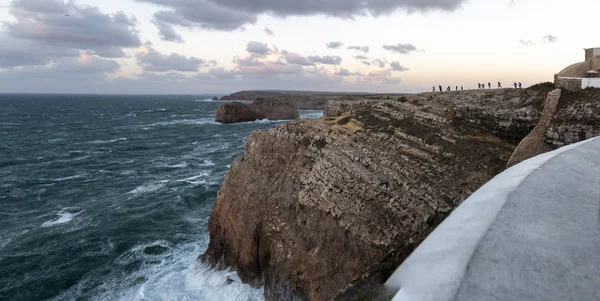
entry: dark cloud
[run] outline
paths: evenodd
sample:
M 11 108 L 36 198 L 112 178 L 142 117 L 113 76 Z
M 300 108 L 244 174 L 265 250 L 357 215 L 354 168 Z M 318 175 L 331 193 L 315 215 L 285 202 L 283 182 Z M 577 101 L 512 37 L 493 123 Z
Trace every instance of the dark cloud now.
M 349 46 L 348 49 L 350 50 L 354 50 L 361 51 L 365 53 L 368 53 L 370 51 L 370 47 L 366 46 Z
M 61 89 L 72 87 L 79 88 L 76 84 L 84 82 L 95 83 L 96 85 L 106 79 L 107 74 L 115 73 L 120 70 L 120 65 L 113 60 L 100 58 L 92 55 L 82 54 L 79 58 L 72 57 L 59 59 L 54 64 L 46 66 L 24 66 L 19 69 L 0 71 L 0 90 L 5 91 L 10 91 L 14 89 L 20 89 L 15 92 L 65 92 L 59 90 L 57 91 L 53 88 L 58 87 Z
M 162 40 L 165 41 L 173 42 L 178 43 L 183 43 L 185 42 L 182 36 L 176 32 L 172 25 L 166 22 L 161 21 L 157 18 L 155 18 L 152 22 L 154 23 L 159 31 L 159 34 Z
M 401 65 L 399 62 L 395 61 L 390 63 L 390 71 L 399 71 L 397 72 L 405 71 L 409 70 L 409 69 Z
M 80 5 L 73 1 L 65 2 L 54 0 L 16 0 L 11 2 L 9 12 L 16 20 L 11 22 L 3 22 L 3 30 L 13 38 L 23 39 L 44 44 L 45 47 L 61 47 L 90 52 L 103 57 L 113 58 L 126 56 L 122 48 L 132 48 L 141 45 L 138 35 L 135 29 L 136 20 L 120 12 L 111 15 L 102 13 L 98 8 L 84 5 Z
M 140 2 L 146 2 L 160 5 L 168 11 L 177 15 L 179 19 L 172 21 L 171 25 L 194 27 L 204 29 L 230 31 L 238 29 L 248 24 L 255 24 L 259 15 L 270 14 L 278 17 L 324 15 L 342 18 L 350 18 L 368 15 L 375 16 L 392 13 L 399 9 L 411 12 L 418 11 L 441 10 L 452 11 L 460 7 L 467 0 L 430 0 L 426 1 L 408 0 L 344 0 L 322 1 L 272 0 L 249 1 L 245 0 L 136 0 Z
M 326 43 L 326 47 L 330 49 L 338 49 L 343 46 L 343 43 L 339 41 L 334 41 Z
M 245 24 L 255 24 L 257 20 L 257 14 L 234 8 L 230 8 L 222 5 L 217 1 L 213 1 L 201 0 L 197 1 L 183 0 L 137 0 L 140 2 L 146 2 L 158 4 L 167 9 L 159 11 L 154 15 L 154 19 L 166 25 L 178 26 L 208 30 L 212 30 L 231 31 L 242 28 Z
M 250 41 L 247 45 L 246 51 L 252 54 L 254 54 L 264 56 L 272 53 L 272 49 L 269 49 L 268 45 L 264 43 L 254 41 Z
M 312 62 L 320 64 L 331 65 L 340 65 L 343 59 L 339 56 L 309 56 L 308 59 Z
M 414 52 L 418 50 L 414 45 L 410 44 L 398 44 L 396 45 L 384 45 L 383 48 L 390 51 L 402 54 L 408 54 L 412 52 Z
M 283 57 L 287 63 L 292 64 L 303 66 L 310 66 L 314 65 L 314 62 L 303 56 L 295 53 L 290 53 L 284 50 L 283 52 L 282 50 Z
M 196 72 L 201 67 L 208 66 L 208 64 L 205 60 L 193 57 L 186 57 L 178 54 L 172 53 L 168 55 L 163 54 L 153 49 L 151 45 L 146 45 L 144 51 L 138 51 L 136 57 L 143 70 L 149 72 L 166 72 L 171 71 Z
M 370 59 L 366 56 L 362 55 L 358 55 L 354 56 L 355 59 L 362 60 L 366 60 Z
M 20 39 L 16 39 L 5 35 L 0 34 L 0 68 L 11 68 L 25 66 L 45 65 L 58 60 L 64 57 L 79 57 L 80 51 L 70 48 L 48 45 L 44 45 L 38 42 Z
M 274 36 L 274 33 L 270 28 L 266 27 L 262 30 L 266 33 L 266 34 L 270 36 Z

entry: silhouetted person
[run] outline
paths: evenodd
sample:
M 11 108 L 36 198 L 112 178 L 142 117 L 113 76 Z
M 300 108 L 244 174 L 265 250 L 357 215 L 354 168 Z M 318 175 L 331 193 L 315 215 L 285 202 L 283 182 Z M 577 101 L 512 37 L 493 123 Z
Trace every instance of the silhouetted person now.
M 523 88 L 522 87 L 522 83 L 520 81 L 518 84 L 519 89 Z
M 432 92 L 435 92 L 436 90 L 435 86 L 433 86 L 433 88 Z
M 458 86 L 457 87 L 456 85 L 455 90 L 458 91 Z
M 491 84 L 492 83 L 488 82 L 488 88 L 491 89 Z
M 447 91 L 451 91 L 451 87 L 449 85 L 447 88 Z
M 500 81 L 498 81 L 498 89 L 502 89 L 502 86 Z
M 463 91 L 463 86 L 461 86 L 461 91 Z
M 442 92 L 443 92 L 443 89 L 441 85 L 439 85 L 439 91 Z
M 481 89 L 481 85 L 482 84 L 478 83 L 478 89 Z
M 517 84 L 515 81 L 513 85 L 515 89 L 519 86 Z

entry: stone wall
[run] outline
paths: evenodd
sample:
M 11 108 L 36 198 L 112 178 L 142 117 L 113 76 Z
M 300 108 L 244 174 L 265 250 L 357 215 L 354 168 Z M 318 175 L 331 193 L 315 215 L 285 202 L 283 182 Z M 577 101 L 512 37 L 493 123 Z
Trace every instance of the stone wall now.
M 593 50 L 595 49 L 591 48 L 589 49 L 585 49 L 585 61 L 590 60 L 593 58 Z
M 573 78 L 561 78 L 557 76 L 556 74 L 554 84 L 555 82 L 555 88 L 559 89 L 559 88 L 568 90 L 573 91 L 581 90 L 582 86 L 582 81 L 581 79 Z

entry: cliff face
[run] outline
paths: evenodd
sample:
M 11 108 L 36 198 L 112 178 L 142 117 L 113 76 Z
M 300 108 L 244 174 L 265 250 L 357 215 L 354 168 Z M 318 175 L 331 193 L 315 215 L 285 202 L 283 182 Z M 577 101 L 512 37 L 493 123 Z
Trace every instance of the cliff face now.
M 356 300 L 360 294 L 372 290 L 354 289 L 385 278 L 439 222 L 476 189 L 504 169 L 515 147 L 538 123 L 543 102 L 552 87 L 539 86 L 529 90 L 477 91 L 421 94 L 397 98 L 389 101 L 357 101 L 350 104 L 331 103 L 327 116 L 318 120 L 297 120 L 266 132 L 253 132 L 248 139 L 245 155 L 235 160 L 219 192 L 209 224 L 211 239 L 208 249 L 202 258 L 216 267 L 234 267 L 243 281 L 255 286 L 265 285 L 266 300 Z M 549 138 L 552 143 L 567 141 L 561 137 Z

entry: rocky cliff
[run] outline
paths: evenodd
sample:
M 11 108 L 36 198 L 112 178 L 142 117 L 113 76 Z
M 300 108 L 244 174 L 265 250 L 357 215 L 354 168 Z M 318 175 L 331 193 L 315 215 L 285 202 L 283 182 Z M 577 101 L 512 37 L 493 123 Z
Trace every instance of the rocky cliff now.
M 530 89 L 516 90 L 427 93 L 379 101 L 332 102 L 327 110 L 327 116 L 317 120 L 296 120 L 265 132 L 256 131 L 249 136 L 244 156 L 235 160 L 220 189 L 209 224 L 211 240 L 208 249 L 202 258 L 214 266 L 235 268 L 243 281 L 255 286 L 264 285 L 266 300 L 341 300 L 374 299 L 380 282 L 411 252 L 426 235 L 472 192 L 504 169 L 517 144 L 538 124 L 546 96 L 553 88 L 549 85 L 540 85 Z M 597 117 L 583 117 L 597 112 L 598 104 L 563 98 L 568 96 L 562 96 L 546 136 L 548 145 L 566 144 L 585 137 L 571 133 L 597 133 L 600 128 Z
M 267 98 L 277 100 L 288 100 L 293 102 L 299 110 L 322 110 L 326 108 L 328 101 L 339 100 L 356 100 L 368 98 L 371 99 L 386 99 L 400 96 L 403 94 L 395 94 L 391 95 L 385 94 L 376 94 L 370 95 L 362 93 L 346 93 L 324 92 L 300 91 L 240 91 L 227 96 L 222 97 L 221 100 L 227 101 L 232 100 L 254 100 L 258 98 Z
M 261 98 L 259 97 L 249 105 L 238 102 L 229 103 L 225 103 L 220 106 L 216 114 L 216 122 L 223 123 L 231 123 L 246 122 L 265 119 L 274 120 L 291 120 L 299 117 L 299 113 L 294 102 L 286 99 L 273 99 Z

